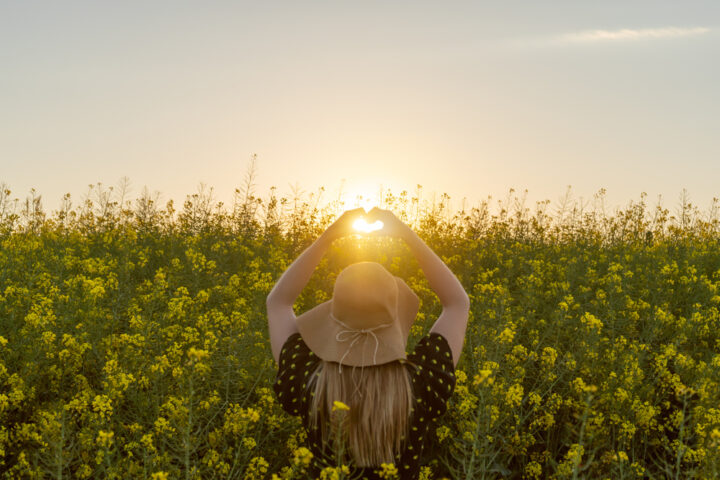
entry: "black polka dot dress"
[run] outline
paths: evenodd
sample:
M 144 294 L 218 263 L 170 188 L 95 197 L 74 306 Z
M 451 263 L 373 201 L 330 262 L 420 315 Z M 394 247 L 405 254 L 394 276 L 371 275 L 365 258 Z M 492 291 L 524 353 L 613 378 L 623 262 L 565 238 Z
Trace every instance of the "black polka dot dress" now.
M 455 377 L 451 351 L 446 339 L 438 333 L 430 333 L 419 340 L 412 353 L 407 355 L 407 361 L 403 361 L 411 375 L 415 404 L 412 409 L 409 436 L 405 443 L 405 448 L 394 460 L 401 479 L 417 479 L 424 452 L 425 436 L 435 431 L 431 428 L 435 419 L 446 411 L 446 405 L 455 387 Z M 320 359 L 308 348 L 298 332 L 288 338 L 281 350 L 279 370 L 273 388 L 283 409 L 290 414 L 301 417 L 304 426 L 308 432 L 308 446 L 314 456 L 312 475 L 318 475 L 321 468 L 326 465 L 336 466 L 331 449 L 321 445 L 320 426 L 311 432 L 309 428 L 309 407 L 314 392 L 310 392 L 306 387 Z M 379 467 L 353 468 L 349 478 L 371 480 L 380 478 L 376 471 Z

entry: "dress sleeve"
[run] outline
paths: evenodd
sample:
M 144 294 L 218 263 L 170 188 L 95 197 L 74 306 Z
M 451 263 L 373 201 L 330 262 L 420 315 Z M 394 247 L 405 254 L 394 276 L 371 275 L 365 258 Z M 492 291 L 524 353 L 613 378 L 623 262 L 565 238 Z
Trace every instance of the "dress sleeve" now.
M 292 415 L 301 416 L 305 408 L 304 401 L 307 382 L 320 359 L 306 345 L 299 333 L 293 333 L 286 341 L 281 350 L 279 357 L 279 370 L 273 388 L 281 405 L 286 412 Z
M 408 360 L 418 366 L 413 376 L 415 391 L 428 416 L 432 419 L 441 416 L 446 410 L 448 400 L 453 393 L 456 381 L 454 371 L 454 366 L 450 347 L 445 337 L 437 333 L 430 333 L 418 341 L 413 352 L 408 356 Z

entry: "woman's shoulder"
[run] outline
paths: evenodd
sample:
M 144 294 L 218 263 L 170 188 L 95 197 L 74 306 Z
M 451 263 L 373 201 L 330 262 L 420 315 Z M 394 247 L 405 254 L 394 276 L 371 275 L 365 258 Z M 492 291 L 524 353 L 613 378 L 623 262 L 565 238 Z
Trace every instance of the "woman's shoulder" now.
M 296 374 L 298 369 L 305 369 L 306 373 L 310 370 L 308 367 L 320 360 L 306 344 L 299 333 L 296 332 L 290 335 L 283 345 L 279 357 L 279 376 Z
M 284 348 L 289 345 L 299 344 L 302 343 L 304 344 L 304 341 L 302 341 L 302 338 L 299 332 L 295 332 L 288 336 L 286 340 L 283 345 L 283 349 Z
M 314 355 L 303 339 L 299 332 L 295 332 L 286 339 L 281 348 L 280 355 L 281 362 L 284 357 L 291 357 L 293 358 L 301 355 L 306 356 L 310 356 Z
M 412 353 L 408 354 L 408 360 L 423 363 L 429 363 L 445 369 L 449 367 L 454 371 L 454 365 L 452 359 L 452 353 L 448 341 L 441 333 L 430 332 L 417 341 Z
M 418 341 L 412 353 L 408 355 L 407 362 L 411 373 L 414 395 L 418 404 L 422 406 L 428 416 L 434 418 L 443 414 L 446 410 L 446 404 L 453 392 L 456 383 L 453 360 L 448 342 L 440 333 L 429 333 Z
M 306 399 L 304 395 L 307 384 L 318 363 L 319 359 L 306 345 L 299 333 L 293 333 L 284 343 L 279 356 L 279 367 L 273 388 L 284 409 L 292 415 L 301 415 L 306 409 L 304 403 Z

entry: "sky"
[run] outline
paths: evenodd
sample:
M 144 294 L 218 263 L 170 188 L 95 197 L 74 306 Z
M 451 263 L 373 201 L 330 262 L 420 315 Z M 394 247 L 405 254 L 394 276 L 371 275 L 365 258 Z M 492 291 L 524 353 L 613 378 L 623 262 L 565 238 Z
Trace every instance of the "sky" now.
M 342 193 L 349 204 L 358 195 L 374 197 L 380 189 L 449 193 L 454 202 L 504 198 L 509 189 L 528 190 L 528 201 L 559 200 L 571 186 L 574 198 L 589 198 L 604 188 L 609 204 L 622 206 L 644 194 L 671 207 L 685 188 L 694 204 L 705 208 L 720 191 L 720 3 L 714 1 L 508 1 L 504 2 L 370 1 L 357 2 L 127 1 L 123 2 L 0 0 L 0 182 L 22 200 L 35 188 L 48 212 L 55 210 L 66 192 L 77 206 L 93 184 L 117 187 L 124 176 L 130 180 L 130 197 L 138 197 L 144 187 L 179 205 L 202 184 L 213 188 L 216 200 L 231 203 L 234 190 L 242 185 L 251 157 L 256 154 L 255 193 L 264 198 L 273 185 L 281 195 L 290 195 L 294 186 L 307 193 L 323 188 L 327 199 Z

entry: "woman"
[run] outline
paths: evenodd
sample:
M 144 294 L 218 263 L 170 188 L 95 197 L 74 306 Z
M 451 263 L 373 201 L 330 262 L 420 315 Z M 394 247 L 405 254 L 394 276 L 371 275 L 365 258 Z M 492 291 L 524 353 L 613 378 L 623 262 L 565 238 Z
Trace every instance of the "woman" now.
M 402 479 L 417 479 L 426 434 L 431 421 L 444 413 L 455 384 L 454 370 L 462 350 L 468 319 L 469 299 L 460 282 L 436 254 L 407 226 L 390 211 L 374 208 L 368 215 L 361 208 L 345 212 L 287 269 L 267 297 L 267 310 L 272 351 L 279 368 L 274 389 L 282 406 L 288 413 L 302 417 L 314 459 L 312 473 L 317 475 L 323 466 L 338 465 L 340 452 L 349 455 L 350 478 L 378 478 L 381 463 L 393 463 Z M 346 267 L 336 278 L 332 299 L 296 317 L 292 307 L 330 244 L 336 239 L 354 233 L 352 225 L 360 217 L 383 221 L 383 227 L 375 233 L 401 237 L 409 246 L 442 305 L 442 312 L 427 335 L 420 340 L 411 354 L 405 352 L 410 327 L 418 311 L 419 299 L 405 283 L 374 262 L 359 262 Z M 350 407 L 347 412 L 336 400 Z

